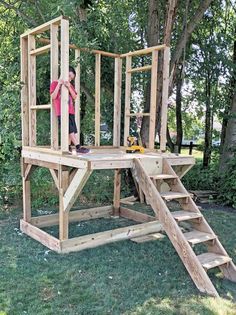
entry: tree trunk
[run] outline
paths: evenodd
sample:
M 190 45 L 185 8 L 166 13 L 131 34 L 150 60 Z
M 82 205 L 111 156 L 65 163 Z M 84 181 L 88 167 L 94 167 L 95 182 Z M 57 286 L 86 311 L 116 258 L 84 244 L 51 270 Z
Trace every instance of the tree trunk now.
M 231 82 L 231 86 L 230 95 L 232 100 L 230 113 L 227 124 L 226 128 L 224 145 L 223 146 L 223 151 L 221 156 L 220 165 L 220 171 L 224 171 L 227 166 L 227 164 L 228 160 L 234 156 L 235 156 L 236 140 L 236 67 L 235 69 L 236 63 L 236 41 L 234 41 L 234 45 L 233 58 L 234 69 Z M 235 35 L 236 33 L 236 28 L 235 30 Z
M 212 117 L 211 100 L 211 89 L 210 76 L 209 69 L 207 74 L 206 81 L 206 104 L 205 123 L 205 143 L 204 147 L 203 164 L 204 167 L 208 167 L 209 163 L 210 163 L 212 146 L 212 127 L 213 121 Z
M 148 3 L 148 16 L 147 37 L 147 43 L 149 47 L 154 46 L 158 44 L 160 40 L 160 8 L 158 5 L 158 1 L 156 0 L 149 0 Z M 142 124 L 140 133 L 141 133 L 142 144 L 146 147 L 148 143 L 149 135 L 149 117 L 144 116 L 142 120 Z M 147 112 L 146 113 L 150 111 L 150 87 L 151 89 L 150 81 L 148 81 L 146 88 L 144 92 L 144 100 L 145 98 L 144 107 L 144 112 Z
M 158 1 L 154 0 L 149 0 L 148 5 L 148 19 L 147 40 L 148 46 L 154 46 L 159 43 L 160 35 L 160 27 L 159 23 L 160 19 L 160 6 L 158 5 Z M 177 4 L 177 0 L 169 0 L 167 5 L 166 14 L 165 25 L 164 42 L 168 45 L 170 44 L 171 34 L 176 11 Z M 159 83 L 157 89 L 157 122 L 156 131 L 158 130 L 159 122 L 158 124 L 159 119 L 161 106 L 160 107 L 161 101 L 162 82 L 163 64 L 163 58 L 161 53 L 158 59 L 158 73 L 157 80 Z M 143 117 L 142 125 L 141 130 L 141 135 L 144 146 L 146 146 L 148 142 L 149 121 L 149 117 Z M 149 112 L 150 108 L 150 82 L 148 82 L 146 90 L 145 105 L 144 112 Z
M 176 67 L 179 63 L 180 59 L 182 55 L 183 49 L 190 38 L 191 34 L 195 29 L 197 25 L 201 20 L 205 12 L 208 8 L 213 0 L 203 0 L 200 4 L 196 12 L 187 25 L 186 34 L 184 30 L 177 43 L 175 51 L 171 59 L 170 70 L 170 74 L 169 95 L 171 95 L 173 90 L 175 78 L 176 78 Z M 157 45 L 159 42 L 154 40 L 159 38 L 159 31 L 160 31 L 158 19 L 153 19 L 155 15 L 154 12 L 159 13 L 158 8 L 157 1 L 149 0 L 148 7 L 149 5 L 148 21 L 149 21 L 147 33 L 147 42 L 149 46 Z M 164 38 L 164 43 L 170 44 L 172 28 L 173 28 L 173 23 L 175 19 L 177 4 L 177 0 L 169 0 L 167 6 L 164 31 L 165 31 Z M 161 105 L 162 75 L 162 58 L 159 58 L 158 73 L 158 82 L 159 82 L 157 94 L 157 118 L 156 131 L 158 132 L 160 123 L 159 119 L 160 115 Z M 146 117 L 144 117 L 141 130 L 141 135 L 143 143 L 147 143 L 148 139 L 148 133 L 149 119 Z M 145 107 L 144 111 L 147 112 L 149 111 L 150 101 L 146 97 L 145 103 Z M 158 32 L 158 36 L 153 33 L 150 28 L 152 24 L 152 31 L 157 28 Z M 148 94 L 150 94 L 150 84 L 147 88 Z M 171 140 L 167 133 L 167 139 Z M 150 41 L 152 37 L 153 41 Z
M 183 31 L 177 43 L 175 50 L 171 59 L 170 68 L 170 80 L 169 84 L 170 90 L 171 94 L 174 86 L 174 82 L 176 77 L 176 68 L 182 55 L 183 50 L 190 38 L 197 25 L 201 20 L 204 14 L 209 7 L 211 3 L 214 0 L 202 0 L 196 12 L 187 25 L 186 31 L 187 32 Z
M 181 148 L 183 135 L 182 118 L 182 87 L 183 83 L 182 66 L 179 74 L 177 78 L 176 87 L 176 125 L 177 133 L 176 144 L 178 148 L 178 153 L 181 153 Z

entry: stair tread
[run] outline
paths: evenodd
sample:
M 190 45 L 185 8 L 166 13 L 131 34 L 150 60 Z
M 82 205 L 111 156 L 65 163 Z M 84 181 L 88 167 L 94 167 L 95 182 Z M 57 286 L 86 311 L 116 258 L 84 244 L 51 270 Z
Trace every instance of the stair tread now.
M 180 210 L 182 211 L 177 211 L 171 212 L 171 213 L 175 220 L 180 222 L 181 221 L 189 220 L 199 218 L 200 218 L 203 216 L 199 213 L 197 213 L 188 211 L 184 211 Z
M 176 199 L 189 197 L 189 194 L 177 192 L 171 191 L 167 192 L 165 192 L 161 193 L 162 198 L 167 199 L 165 200 L 169 200 Z
M 208 270 L 209 269 L 222 265 L 231 261 L 232 259 L 228 256 L 221 255 L 216 253 L 204 253 L 197 256 L 197 257 L 200 262 L 204 268 Z
M 175 179 L 179 177 L 177 175 L 165 174 L 159 174 L 157 175 L 150 175 L 149 174 L 150 178 L 157 179 Z
M 215 239 L 217 237 L 213 234 L 207 233 L 206 232 L 202 232 L 197 230 L 195 230 L 185 233 L 184 234 L 185 237 L 188 242 L 192 245 L 204 242 Z

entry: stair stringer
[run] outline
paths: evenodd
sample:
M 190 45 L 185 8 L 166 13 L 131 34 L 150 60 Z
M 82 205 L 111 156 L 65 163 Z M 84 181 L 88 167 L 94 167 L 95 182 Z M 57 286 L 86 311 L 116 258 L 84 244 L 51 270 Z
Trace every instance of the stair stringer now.
M 216 239 L 212 242 L 207 242 L 206 245 L 209 252 L 215 253 L 226 256 L 229 256 L 216 235 L 206 220 L 203 215 L 201 220 L 201 224 L 193 224 L 197 230 L 215 235 Z M 236 266 L 231 260 L 227 265 L 217 266 L 222 272 L 225 278 L 229 279 L 231 281 L 236 282 Z M 181 202 L 181 200 L 178 200 L 184 210 L 201 213 L 199 209 L 190 196 L 188 199 L 188 203 Z M 179 178 L 170 186 L 175 189 L 173 190 L 183 193 L 189 193 L 186 189 Z M 163 170 L 166 174 L 177 175 L 173 169 L 167 160 L 163 158 Z
M 193 281 L 197 287 L 201 292 L 206 293 L 213 296 L 219 296 L 214 286 L 211 281 L 206 272 L 197 258 L 193 250 L 184 236 L 175 220 L 172 216 L 167 206 L 163 200 L 160 194 L 157 190 L 155 186 L 147 174 L 139 159 L 134 158 L 134 168 L 138 178 L 141 188 L 149 202 L 153 210 L 156 214 L 159 220 L 162 224 L 165 231 L 190 275 Z

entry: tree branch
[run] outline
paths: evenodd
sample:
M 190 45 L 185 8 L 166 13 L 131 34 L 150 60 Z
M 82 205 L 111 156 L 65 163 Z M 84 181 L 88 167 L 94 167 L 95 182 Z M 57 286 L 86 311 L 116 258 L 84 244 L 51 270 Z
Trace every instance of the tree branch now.
M 30 18 L 18 8 L 13 5 L 2 0 L 0 0 L 0 4 L 1 4 L 6 8 L 12 10 L 14 10 L 18 16 L 24 20 L 25 21 L 31 26 L 36 26 L 36 22 L 32 19 Z
M 208 8 L 213 0 L 203 0 L 199 6 L 195 14 L 187 26 L 186 33 L 186 35 L 184 31 L 179 39 L 172 57 L 170 67 L 170 74 L 171 72 L 169 85 L 170 87 L 170 91 L 172 91 L 174 82 L 173 83 L 174 79 L 176 70 L 177 63 L 178 64 L 182 54 L 183 50 L 183 49 L 191 36 L 191 35 L 202 18 L 205 12 Z

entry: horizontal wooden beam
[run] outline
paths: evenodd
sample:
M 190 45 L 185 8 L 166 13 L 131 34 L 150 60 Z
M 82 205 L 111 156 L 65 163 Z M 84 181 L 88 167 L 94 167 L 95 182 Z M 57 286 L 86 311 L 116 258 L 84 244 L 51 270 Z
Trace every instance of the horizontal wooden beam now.
M 63 156 L 59 151 L 48 149 L 43 150 L 43 147 L 38 150 L 34 150 L 29 147 L 28 146 L 26 150 L 25 148 L 27 147 L 23 147 L 22 152 L 22 157 L 40 161 L 45 162 L 57 163 L 58 164 L 68 166 L 79 168 L 87 168 L 88 166 L 88 161 L 80 159 L 77 158 L 79 157 L 74 156 L 66 157 L 68 156 Z
M 98 157 L 98 160 L 92 161 L 90 162 L 90 166 L 92 170 L 105 169 L 117 169 L 128 168 L 132 168 L 133 166 L 133 160 L 132 156 L 130 160 L 109 160 L 101 159 L 100 162 Z
M 157 220 L 156 217 L 143 213 L 133 210 L 130 209 L 126 207 L 120 207 L 120 216 L 137 222 L 149 222 Z
M 133 68 L 127 71 L 129 73 L 140 72 L 144 71 L 148 71 L 152 69 L 152 65 L 149 65 L 141 67 Z
M 82 250 L 87 248 L 91 248 L 106 244 L 113 242 L 124 240 L 144 235 L 152 233 L 160 232 L 162 229 L 162 225 L 157 221 L 150 222 L 131 226 L 129 226 L 120 228 L 103 232 L 96 233 L 88 235 L 78 237 L 62 241 L 61 242 L 61 253 L 67 253 Z
M 100 218 L 106 218 L 110 217 L 112 213 L 113 208 L 110 204 L 110 206 L 106 206 L 87 209 L 79 210 L 74 210 L 69 213 L 69 223 L 83 221 Z M 37 227 L 47 227 L 57 225 L 59 224 L 59 214 L 58 213 L 54 214 L 46 215 L 34 217 L 31 218 L 31 224 Z
M 20 228 L 22 232 L 28 235 L 39 242 L 47 247 L 52 250 L 57 251 L 55 252 L 60 252 L 60 241 L 56 238 L 52 236 L 44 231 L 33 225 L 23 220 L 20 220 Z
M 51 48 L 51 44 L 48 44 L 48 45 L 35 49 L 34 49 L 30 51 L 30 55 L 32 55 L 36 56 L 41 55 L 45 53 L 48 53 L 49 52 Z
M 65 17 L 61 16 L 57 18 L 56 18 L 45 23 L 41 25 L 27 31 L 20 36 L 23 37 L 24 37 L 30 34 L 31 35 L 39 34 L 44 32 L 50 29 L 50 25 L 53 24 L 60 24 L 61 20 L 64 19 L 68 19 Z
M 115 58 L 120 56 L 119 54 L 108 52 L 100 50 L 98 50 L 87 48 L 83 48 L 79 47 L 74 44 L 69 44 L 69 48 L 73 49 L 77 49 L 81 51 L 88 52 L 94 54 L 100 54 L 107 57 L 111 57 Z M 47 44 L 48 43 L 50 43 L 50 40 L 46 38 L 38 38 L 40 39 L 36 39 L 36 41 Z M 59 46 L 61 45 L 61 42 L 58 42 Z
M 162 50 L 167 46 L 164 44 L 162 45 L 154 46 L 139 50 L 130 52 L 123 54 L 120 55 L 121 58 L 129 56 L 135 56 L 149 54 L 153 52 L 151 51 L 158 50 Z
M 50 162 L 48 162 L 40 160 L 28 158 L 26 158 L 28 157 L 24 158 L 25 163 L 31 164 L 36 166 L 43 167 L 47 168 L 52 169 L 58 170 L 59 168 L 59 164 Z
M 31 106 L 30 109 L 33 110 L 40 110 L 44 109 L 48 110 L 49 109 L 50 111 L 51 107 L 51 104 L 47 104 L 43 105 L 39 105 Z

